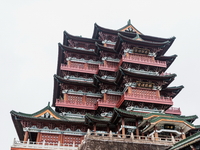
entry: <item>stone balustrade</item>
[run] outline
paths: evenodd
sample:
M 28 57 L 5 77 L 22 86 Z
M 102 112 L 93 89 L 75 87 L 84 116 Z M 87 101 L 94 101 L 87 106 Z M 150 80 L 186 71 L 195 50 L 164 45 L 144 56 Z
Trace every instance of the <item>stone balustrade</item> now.
M 15 150 L 19 149 L 20 150 L 21 148 L 32 149 L 41 149 L 50 150 L 54 149 L 65 150 L 78 150 L 78 145 L 75 145 L 75 143 L 71 144 L 67 143 L 60 143 L 59 141 L 56 143 L 48 142 L 42 141 L 44 142 L 34 142 L 27 140 L 29 141 L 17 141 L 15 138 L 12 147 L 11 145 L 11 150 Z

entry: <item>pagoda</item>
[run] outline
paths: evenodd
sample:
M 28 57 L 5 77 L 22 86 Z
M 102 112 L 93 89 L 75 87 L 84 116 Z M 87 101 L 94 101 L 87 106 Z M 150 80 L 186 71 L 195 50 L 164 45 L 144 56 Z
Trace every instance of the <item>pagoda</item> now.
M 58 43 L 58 53 L 57 72 L 54 76 L 54 85 L 52 106 L 55 107 L 55 111 L 49 104 L 42 109 L 32 114 L 11 111 L 11 116 L 20 141 L 15 140 L 10 150 L 18 150 L 53 149 L 85 149 L 91 141 L 99 139 L 112 142 L 114 141 L 127 140 L 128 144 L 137 143 L 151 144 L 155 146 L 164 145 L 164 149 L 172 148 L 177 145 L 188 137 L 193 136 L 199 131 L 200 127 L 193 124 L 197 116 L 185 116 L 181 115 L 180 108 L 173 108 L 173 100 L 183 88 L 183 86 L 177 86 L 169 87 L 170 83 L 175 79 L 176 74 L 166 73 L 166 71 L 177 57 L 177 55 L 165 56 L 165 54 L 173 43 L 176 37 L 163 38 L 144 35 L 132 25 L 129 19 L 127 25 L 118 30 L 107 29 L 95 24 L 92 38 L 86 38 L 79 36 L 74 36 L 65 31 L 64 32 L 63 44 Z

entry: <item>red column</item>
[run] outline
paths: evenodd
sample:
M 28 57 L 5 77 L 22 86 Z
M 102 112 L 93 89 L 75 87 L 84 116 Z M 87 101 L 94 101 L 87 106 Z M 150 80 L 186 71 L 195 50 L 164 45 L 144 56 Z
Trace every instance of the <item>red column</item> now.
M 39 131 L 37 134 L 36 142 L 42 142 L 40 140 L 41 134 Z
M 24 141 L 28 141 L 29 133 L 27 130 L 24 134 Z
M 68 97 L 67 93 L 64 93 L 64 101 L 65 103 L 68 99 Z

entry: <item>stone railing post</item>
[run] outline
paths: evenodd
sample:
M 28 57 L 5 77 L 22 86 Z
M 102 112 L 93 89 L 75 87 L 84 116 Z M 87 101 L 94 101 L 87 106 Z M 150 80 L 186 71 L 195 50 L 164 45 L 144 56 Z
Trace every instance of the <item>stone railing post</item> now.
M 113 135 L 111 130 L 110 129 L 109 136 L 112 141 L 112 139 Z
M 131 136 L 130 136 L 133 142 L 134 139 L 134 135 L 133 132 L 131 132 Z
M 171 139 L 173 144 L 175 144 L 175 139 L 173 135 L 172 134 Z
M 29 147 L 30 140 L 28 138 L 27 142 L 26 147 Z
M 45 145 L 45 140 L 43 140 L 42 147 L 43 149 Z
M 16 138 L 14 138 L 13 142 L 13 146 L 15 146 L 16 140 Z

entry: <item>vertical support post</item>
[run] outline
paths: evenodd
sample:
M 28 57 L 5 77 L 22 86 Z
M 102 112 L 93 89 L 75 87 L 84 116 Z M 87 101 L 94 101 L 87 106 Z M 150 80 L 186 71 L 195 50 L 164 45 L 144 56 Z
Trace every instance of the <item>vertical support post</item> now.
M 88 69 L 88 64 L 86 62 L 84 65 L 84 69 Z
M 61 134 L 60 133 L 58 141 L 61 142 L 58 144 L 61 144 L 62 147 L 64 137 L 63 136 L 65 135 Z
M 45 140 L 43 140 L 42 147 L 43 149 L 45 145 Z
M 71 66 L 71 62 L 72 61 L 68 60 L 67 65 L 70 66 Z
M 156 92 L 156 96 L 159 97 L 160 97 L 160 91 L 158 89 Z
M 64 102 L 67 102 L 68 98 L 68 94 L 66 93 L 64 93 Z
M 131 136 L 132 142 L 134 140 L 134 136 L 133 132 L 131 132 Z
M 139 131 L 138 124 L 138 120 L 136 118 L 136 138 L 140 139 L 139 138 Z
M 25 131 L 24 137 L 24 141 L 27 141 L 29 136 L 28 133 L 29 135 L 28 131 Z
M 60 141 L 58 141 L 58 148 L 60 148 Z
M 128 59 L 130 55 L 127 51 L 126 56 Z
M 107 66 L 107 62 L 108 61 L 104 60 L 104 66 Z
M 123 116 L 122 118 L 122 137 L 125 138 L 125 126 L 124 128 L 125 125 L 125 121 Z
M 37 134 L 36 143 L 39 143 L 40 142 L 41 132 L 38 132 Z
M 129 85 L 128 88 L 128 94 L 132 94 L 132 89 Z
M 107 94 L 105 93 L 103 94 L 104 98 L 104 102 L 108 101 L 107 100 Z
M 83 100 L 83 104 L 86 104 L 86 95 L 83 95 L 82 102 Z
M 184 131 L 183 133 L 183 129 L 181 129 L 181 134 L 182 132 L 181 137 L 183 139 L 187 138 L 186 137 Z
M 186 137 L 184 132 L 182 132 L 181 137 L 183 139 L 187 138 Z
M 154 128 L 155 131 L 154 136 L 155 136 L 155 140 L 158 141 L 158 138 L 157 127 Z
M 29 147 L 29 144 L 30 142 L 28 138 L 26 147 Z

